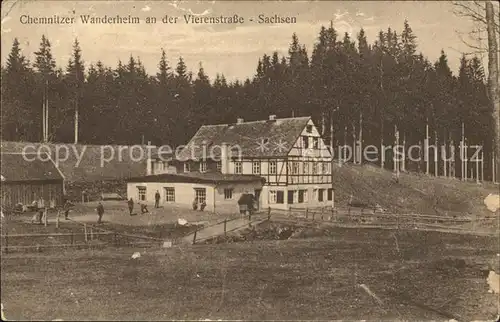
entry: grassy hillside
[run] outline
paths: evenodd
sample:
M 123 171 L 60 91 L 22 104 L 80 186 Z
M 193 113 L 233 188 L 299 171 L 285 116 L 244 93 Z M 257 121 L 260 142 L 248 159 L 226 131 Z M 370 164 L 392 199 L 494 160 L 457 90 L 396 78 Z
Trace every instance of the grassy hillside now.
M 108 180 L 125 178 L 135 176 L 146 175 L 146 148 L 144 148 L 144 155 L 141 159 L 139 149 L 135 149 L 131 156 L 131 150 L 126 146 L 111 146 L 68 144 L 45 144 L 49 149 L 45 147 L 41 148 L 39 152 L 51 152 L 51 156 L 55 161 L 58 145 L 59 149 L 60 161 L 58 165 L 60 169 L 66 177 L 67 182 L 88 182 L 101 180 Z M 30 147 L 25 152 L 35 153 L 42 143 L 17 142 L 1 142 L 1 152 L 22 152 L 25 147 Z M 82 156 L 79 164 L 78 162 L 80 154 Z M 67 155 L 64 146 L 68 149 Z M 123 150 L 120 154 L 120 148 Z
M 411 173 L 402 173 L 397 183 L 392 172 L 369 165 L 350 165 L 334 166 L 333 171 L 336 205 L 347 205 L 352 194 L 354 200 L 362 202 L 372 206 L 378 204 L 391 211 L 427 214 L 452 215 L 469 215 L 492 216 L 483 203 L 485 197 L 490 193 L 498 193 L 499 186 L 491 183 L 478 184 L 474 182 L 463 182 L 457 179 L 442 178 Z

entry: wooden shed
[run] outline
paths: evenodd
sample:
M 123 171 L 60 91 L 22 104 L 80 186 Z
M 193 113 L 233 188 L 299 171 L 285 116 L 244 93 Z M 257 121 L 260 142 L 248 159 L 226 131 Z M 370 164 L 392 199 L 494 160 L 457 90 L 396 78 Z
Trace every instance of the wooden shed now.
M 64 176 L 55 164 L 48 154 L 8 153 L 1 153 L 1 185 L 2 209 L 11 209 L 17 204 L 28 205 L 42 197 L 45 205 L 51 207 L 61 206 L 63 202 L 64 190 Z

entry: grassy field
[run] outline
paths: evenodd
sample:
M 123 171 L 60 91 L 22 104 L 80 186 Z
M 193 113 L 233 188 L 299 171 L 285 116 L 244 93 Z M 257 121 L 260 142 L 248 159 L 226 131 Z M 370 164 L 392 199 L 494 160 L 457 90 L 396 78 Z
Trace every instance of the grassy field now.
M 130 258 L 136 249 L 116 249 L 77 251 L 66 251 L 36 254 L 8 254 L 2 256 L 1 295 L 7 319 L 14 319 L 115 320 L 216 319 L 239 319 L 252 320 L 275 319 L 388 319 L 427 320 L 431 319 L 492 320 L 497 312 L 497 295 L 489 294 L 486 282 L 487 270 L 497 258 L 498 242 L 495 238 L 416 231 L 396 232 L 372 229 L 350 229 L 332 228 L 330 237 L 213 245 L 181 246 L 160 250 L 141 250 L 141 257 L 137 259 Z M 380 299 L 380 303 L 363 289 L 359 284 L 364 284 Z

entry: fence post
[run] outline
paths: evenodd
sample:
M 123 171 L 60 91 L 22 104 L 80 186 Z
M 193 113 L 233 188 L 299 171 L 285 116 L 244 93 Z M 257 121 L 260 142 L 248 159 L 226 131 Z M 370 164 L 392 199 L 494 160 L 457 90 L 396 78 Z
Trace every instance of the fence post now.
M 364 207 L 362 207 L 361 210 L 361 215 L 365 214 L 364 213 Z
M 288 209 L 288 216 L 291 216 L 291 206 L 289 206 Z
M 5 235 L 5 252 L 7 255 L 8 251 L 8 233 L 6 230 Z
M 224 234 L 226 237 L 227 233 L 227 219 L 224 219 Z
M 117 234 L 118 233 L 114 232 L 114 236 L 113 237 L 114 241 L 114 245 L 117 246 L 118 246 L 118 243 Z
M 271 207 L 268 207 L 268 221 L 270 221 L 271 215 Z
M 306 207 L 305 212 L 305 218 L 308 219 L 308 207 Z
M 90 231 L 90 240 L 93 241 L 94 237 L 93 233 L 93 229 L 91 226 Z
M 74 243 L 74 234 L 72 230 L 71 232 L 71 245 L 75 244 Z
M 84 226 L 84 233 L 85 237 L 84 235 L 85 241 L 86 243 L 88 241 L 87 232 L 87 227 L 85 223 Z
M 45 206 L 44 213 L 44 226 L 47 227 L 47 219 L 48 211 L 46 207 Z
M 348 206 L 348 215 L 350 215 L 351 211 L 351 206 Z
M 321 219 L 323 222 L 324 218 L 324 209 L 322 206 L 321 211 Z
M 58 230 L 59 226 L 60 212 L 58 209 L 57 213 L 56 222 L 56 227 Z
M 193 237 L 193 241 L 192 244 L 195 245 L 197 232 L 199 230 L 195 230 Z
M 314 222 L 315 218 L 315 213 L 313 210 L 312 215 L 312 219 Z

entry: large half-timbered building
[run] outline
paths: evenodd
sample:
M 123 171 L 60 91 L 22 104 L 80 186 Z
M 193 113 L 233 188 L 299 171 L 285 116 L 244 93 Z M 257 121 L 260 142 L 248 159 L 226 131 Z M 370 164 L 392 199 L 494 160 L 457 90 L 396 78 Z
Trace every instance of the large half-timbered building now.
M 250 192 L 257 198 L 259 207 L 266 207 L 286 209 L 291 206 L 296 207 L 316 207 L 333 205 L 334 197 L 331 174 L 332 156 L 315 125 L 310 117 L 301 117 L 277 119 L 273 114 L 267 120 L 246 122 L 240 118 L 234 124 L 205 125 L 200 128 L 189 142 L 177 155 L 166 158 L 154 157 L 149 166 L 149 175 L 169 174 L 206 173 L 217 172 L 223 174 L 261 176 L 265 181 L 264 185 Z M 226 187 L 225 195 L 231 197 L 230 187 Z

